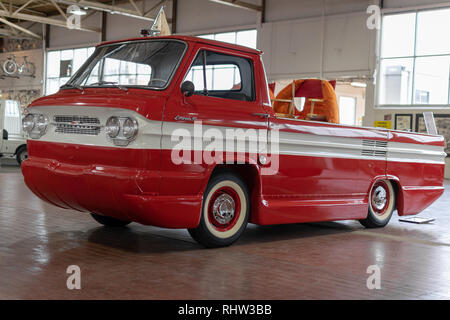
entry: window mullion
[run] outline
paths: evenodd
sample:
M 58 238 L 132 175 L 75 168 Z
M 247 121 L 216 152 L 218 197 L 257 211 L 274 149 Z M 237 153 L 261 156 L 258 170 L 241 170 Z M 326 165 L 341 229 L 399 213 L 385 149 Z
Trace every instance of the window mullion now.
M 412 89 L 411 96 L 411 105 L 414 105 L 415 91 L 415 75 L 417 53 L 416 51 L 417 49 L 417 37 L 418 17 L 418 12 L 416 11 L 415 15 L 415 19 L 414 38 L 414 46 L 413 59 L 412 78 L 411 91 Z

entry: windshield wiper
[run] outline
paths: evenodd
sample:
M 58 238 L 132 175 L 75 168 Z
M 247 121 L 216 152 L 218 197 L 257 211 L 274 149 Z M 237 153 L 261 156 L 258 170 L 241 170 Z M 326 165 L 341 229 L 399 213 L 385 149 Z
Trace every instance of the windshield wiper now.
M 116 82 L 110 81 L 101 81 L 90 84 L 89 86 L 95 86 L 110 85 L 114 86 L 124 91 L 128 91 L 129 90 L 125 87 L 121 85 Z
M 69 89 L 74 88 L 80 90 L 80 91 L 84 92 L 84 88 L 82 86 L 74 84 L 64 84 L 64 85 L 59 88 L 62 89 Z

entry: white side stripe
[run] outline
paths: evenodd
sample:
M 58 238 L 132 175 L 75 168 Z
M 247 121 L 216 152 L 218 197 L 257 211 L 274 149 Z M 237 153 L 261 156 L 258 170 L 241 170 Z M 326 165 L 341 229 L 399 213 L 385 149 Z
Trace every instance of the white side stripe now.
M 54 115 L 70 116 L 74 115 L 94 117 L 98 118 L 102 127 L 98 135 L 92 135 L 57 133 L 54 125 L 50 125 L 46 133 L 39 141 L 66 143 L 116 148 L 123 148 L 114 145 L 107 137 L 103 127 L 110 116 L 133 117 L 138 121 L 139 133 L 136 139 L 126 149 L 160 149 L 171 150 L 180 142 L 173 137 L 176 130 L 185 132 L 188 141 L 186 150 L 205 150 L 212 139 L 206 139 L 204 134 L 206 131 L 220 133 L 222 141 L 215 145 L 215 152 L 248 152 L 250 145 L 260 138 L 261 132 L 265 134 L 265 130 L 256 131 L 256 136 L 249 134 L 249 130 L 243 128 L 237 137 L 237 141 L 244 141 L 244 144 L 234 146 L 227 136 L 227 130 L 234 130 L 238 128 L 202 125 L 200 133 L 194 128 L 194 123 L 172 122 L 164 122 L 148 119 L 131 110 L 115 108 L 89 107 L 45 106 L 32 108 L 31 113 L 45 113 L 52 123 Z M 278 150 L 273 153 L 285 155 L 332 158 L 340 158 L 370 160 L 385 160 L 395 162 L 403 162 L 441 164 L 445 164 L 446 154 L 443 147 L 418 144 L 388 142 L 386 147 L 382 141 L 373 141 L 369 139 L 350 138 L 325 135 L 308 134 L 282 131 L 277 137 L 273 132 L 269 133 L 268 146 L 256 143 L 257 149 L 250 149 L 255 152 L 261 152 L 272 143 L 278 142 Z M 353 133 L 357 130 L 352 128 Z

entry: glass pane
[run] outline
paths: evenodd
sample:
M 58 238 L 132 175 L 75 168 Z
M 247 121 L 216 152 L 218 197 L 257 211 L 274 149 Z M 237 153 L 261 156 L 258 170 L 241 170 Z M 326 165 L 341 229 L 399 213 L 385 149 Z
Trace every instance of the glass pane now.
M 74 50 L 73 65 L 73 73 L 75 73 L 87 59 L 88 57 L 86 48 L 81 48 L 83 49 L 76 49 Z
M 111 75 L 117 75 L 119 74 L 120 60 L 107 58 L 105 59 L 104 68 L 104 73 L 105 77 Z
M 207 67 L 206 70 L 207 90 L 212 90 L 213 82 L 213 68 L 211 67 Z M 203 86 L 202 87 L 203 89 Z
M 72 60 L 73 58 L 73 50 L 71 49 L 69 50 L 67 50 L 61 51 L 61 60 Z
M 92 54 L 95 50 L 95 47 L 89 47 L 88 50 L 88 58 L 91 54 L 92 56 Z
M 234 79 L 234 66 L 224 66 L 222 67 L 218 66 L 214 68 L 213 79 L 213 86 L 212 90 L 231 90 L 235 84 Z
M 91 85 L 89 84 L 97 83 L 99 81 L 98 76 L 91 74 L 84 85 Z
M 257 35 L 257 31 L 255 30 L 246 30 L 248 31 L 243 31 L 237 32 L 237 39 L 236 43 L 240 45 L 241 45 L 256 49 Z
M 152 71 L 150 66 L 145 64 L 137 64 L 137 73 L 140 75 L 151 75 L 151 71 Z
M 137 72 L 137 68 L 136 63 L 125 61 L 121 61 L 120 66 L 120 74 L 136 74 Z
M 60 86 L 59 85 L 59 78 L 50 78 L 52 79 L 47 79 L 46 88 L 46 95 L 54 94 L 54 93 L 58 92 Z
M 185 44 L 173 41 L 160 40 L 118 44 L 100 47 L 95 53 L 89 64 L 81 67 L 82 72 L 78 73 L 76 77 L 72 78 L 71 84 L 84 85 L 100 81 L 113 82 L 123 85 L 135 85 L 137 82 L 137 75 L 140 74 L 148 76 L 153 73 L 157 75 L 157 79 L 153 79 L 150 84 L 146 80 L 148 86 L 153 87 L 163 88 L 167 83 L 179 61 L 185 48 Z M 101 71 L 104 78 L 93 82 L 93 79 L 99 77 Z M 106 83 L 101 83 L 100 86 L 111 85 Z M 101 65 L 104 70 L 100 70 Z
M 111 82 L 121 83 L 119 81 L 119 77 L 118 75 L 114 75 L 108 76 L 105 75 L 104 77 L 104 81 Z
M 339 109 L 340 123 L 342 124 L 351 125 L 355 125 L 356 109 L 356 98 L 352 97 L 348 97 L 342 96 L 340 97 L 339 98 Z
M 125 85 L 136 85 L 137 83 L 137 77 L 134 73 L 134 75 L 121 75 L 120 78 L 120 84 Z
M 415 19 L 416 13 L 406 13 L 408 14 L 389 15 L 383 16 L 382 33 L 381 57 L 398 57 L 413 56 L 414 54 Z
M 47 77 L 59 77 L 60 69 L 60 51 L 49 51 L 47 55 Z
M 214 40 L 215 37 L 214 34 L 209 34 L 211 35 L 202 35 L 198 36 L 198 37 L 206 39 Z
M 403 59 L 386 59 L 381 61 L 379 91 L 379 104 L 411 104 L 412 81 L 413 59 L 411 58 L 405 58 Z
M 137 78 L 137 85 L 148 85 L 149 82 L 151 77 L 150 75 L 138 75 Z
M 449 55 L 444 57 L 425 57 L 416 59 L 415 74 L 415 80 L 414 84 L 415 88 L 414 101 L 415 104 L 447 104 L 448 102 L 449 87 L 450 67 L 450 59 Z
M 60 80 L 59 82 L 59 86 L 62 86 L 66 84 L 70 78 L 68 77 L 63 77 L 58 80 Z
M 196 66 L 191 68 L 185 79 L 185 81 L 190 81 L 194 83 L 195 91 L 199 91 L 203 90 L 204 85 L 203 74 L 203 68 L 199 66 Z
M 215 39 L 215 40 L 230 43 L 235 44 L 236 42 L 236 33 L 234 32 L 230 32 L 226 33 L 222 33 L 216 34 Z
M 450 9 L 446 9 L 444 10 L 423 11 L 418 14 L 417 37 L 417 51 L 416 55 L 424 55 L 445 54 L 450 53 L 450 42 L 446 34 L 450 28 Z

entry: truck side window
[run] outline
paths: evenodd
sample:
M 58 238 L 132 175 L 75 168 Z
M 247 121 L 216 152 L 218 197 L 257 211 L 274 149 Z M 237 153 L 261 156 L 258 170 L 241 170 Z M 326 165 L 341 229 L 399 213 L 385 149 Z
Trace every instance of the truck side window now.
M 251 60 L 241 57 L 204 50 L 198 51 L 198 53 L 190 69 L 184 80 L 193 81 L 195 88 L 195 94 L 212 96 L 221 98 L 245 101 L 255 101 L 254 87 L 253 66 Z

